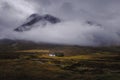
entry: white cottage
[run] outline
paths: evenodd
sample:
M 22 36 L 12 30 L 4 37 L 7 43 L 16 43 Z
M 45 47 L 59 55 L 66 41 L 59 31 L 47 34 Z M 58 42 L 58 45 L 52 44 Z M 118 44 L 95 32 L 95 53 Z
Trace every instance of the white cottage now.
M 50 54 L 48 55 L 54 57 L 56 56 L 56 55 L 52 53 Z

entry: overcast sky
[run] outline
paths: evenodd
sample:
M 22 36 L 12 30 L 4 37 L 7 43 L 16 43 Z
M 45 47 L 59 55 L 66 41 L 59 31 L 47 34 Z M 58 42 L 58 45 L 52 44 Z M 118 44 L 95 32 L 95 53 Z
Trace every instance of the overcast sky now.
M 120 0 L 0 0 L 0 39 L 8 38 L 11 39 L 20 39 L 29 40 L 37 42 L 44 42 L 62 44 L 83 45 L 88 45 L 92 46 L 97 45 L 119 45 L 120 43 Z M 61 23 L 53 25 L 47 25 L 45 28 L 38 26 L 29 31 L 23 32 L 21 33 L 13 31 L 16 28 L 25 22 L 27 17 L 34 13 L 36 13 L 42 15 L 46 14 L 50 14 L 61 19 L 62 21 Z M 103 26 L 93 25 L 89 25 L 85 23 L 87 21 L 91 21 L 95 23 L 96 24 L 100 24 Z

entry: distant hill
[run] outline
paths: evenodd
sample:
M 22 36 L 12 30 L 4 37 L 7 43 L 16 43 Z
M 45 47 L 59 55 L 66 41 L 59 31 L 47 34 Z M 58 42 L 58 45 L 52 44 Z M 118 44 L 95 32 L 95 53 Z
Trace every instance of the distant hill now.
M 61 51 L 65 53 L 65 55 L 69 56 L 73 55 L 88 54 L 119 54 L 120 52 L 120 47 L 118 46 L 101 47 L 96 47 L 84 46 L 68 45 L 60 45 L 56 44 L 42 43 L 36 43 L 31 41 L 19 40 L 15 40 L 4 39 L 0 40 L 0 51 L 9 51 L 7 52 L 11 51 L 26 50 L 46 50 L 57 51 Z

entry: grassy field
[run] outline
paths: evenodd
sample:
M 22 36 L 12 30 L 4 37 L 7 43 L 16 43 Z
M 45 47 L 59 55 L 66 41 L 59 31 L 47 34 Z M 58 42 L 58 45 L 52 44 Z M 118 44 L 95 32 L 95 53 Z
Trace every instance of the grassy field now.
M 37 54 L 31 55 L 32 54 L 24 55 L 26 53 L 21 54 L 19 53 L 15 53 L 17 54 L 16 57 L 14 52 L 14 56 L 10 57 L 5 57 L 0 59 L 0 80 L 49 80 L 47 79 L 52 80 L 119 80 L 120 78 L 120 64 L 119 55 L 85 55 L 66 57 L 57 57 L 41 56 Z M 10 53 L 5 53 L 7 54 L 3 56 L 8 56 L 6 55 Z
M 88 49 L 83 48 L 73 47 L 73 49 L 70 47 L 66 48 L 67 47 L 61 48 L 60 49 L 60 50 L 64 50 L 65 57 L 51 57 L 47 55 L 43 55 L 46 54 L 50 53 L 50 49 L 31 49 L 27 50 L 5 51 L 0 51 L 0 80 L 120 80 L 120 60 L 119 49 L 114 48 L 108 49 L 110 48 L 101 48 L 103 49 L 97 48 L 86 48 Z

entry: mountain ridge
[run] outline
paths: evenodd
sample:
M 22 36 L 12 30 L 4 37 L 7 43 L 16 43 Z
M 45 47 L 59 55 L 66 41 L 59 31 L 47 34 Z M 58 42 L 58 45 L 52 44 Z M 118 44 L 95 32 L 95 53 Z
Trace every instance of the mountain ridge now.
M 58 18 L 49 14 L 42 15 L 36 14 L 31 14 L 27 19 L 25 23 L 24 23 L 20 26 L 14 29 L 14 31 L 19 32 L 28 31 L 32 29 L 32 28 L 36 26 L 33 26 L 37 23 L 39 23 L 41 27 L 44 27 L 48 24 L 46 23 L 56 24 L 61 22 L 62 21 Z

